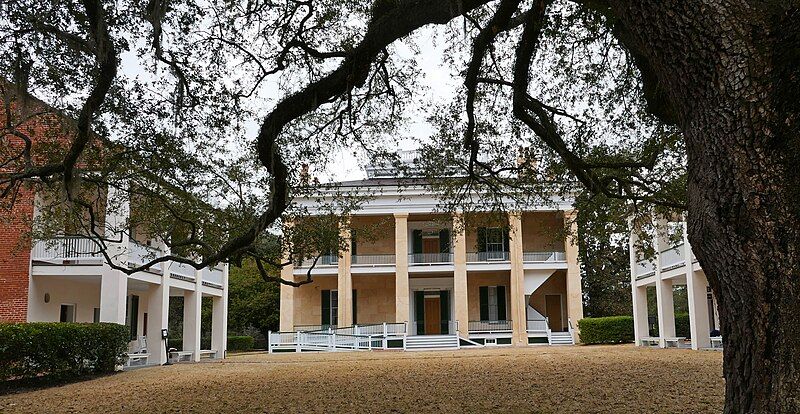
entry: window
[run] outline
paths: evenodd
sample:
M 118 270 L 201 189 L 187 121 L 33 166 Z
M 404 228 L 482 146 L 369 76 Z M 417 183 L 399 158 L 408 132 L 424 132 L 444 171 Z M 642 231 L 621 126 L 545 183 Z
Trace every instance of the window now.
M 75 322 L 75 304 L 62 304 L 60 308 L 60 322 Z
M 338 326 L 338 290 L 322 290 L 321 295 L 321 325 L 325 326 L 329 325 Z M 353 324 L 357 324 L 357 291 L 353 288 L 352 297 Z
M 493 228 L 480 227 L 478 230 L 478 251 L 482 260 L 507 260 L 509 248 L 508 230 L 500 227 L 491 227 Z
M 126 326 L 129 326 L 130 332 L 129 339 L 133 341 L 133 340 L 137 340 L 138 326 L 139 304 L 139 297 L 136 295 L 130 295 L 127 299 Z
M 93 323 L 99 323 L 100 321 L 100 308 L 93 308 Z
M 506 320 L 506 303 L 505 286 L 483 286 L 479 288 L 480 298 L 480 319 L 486 321 L 491 321 Z

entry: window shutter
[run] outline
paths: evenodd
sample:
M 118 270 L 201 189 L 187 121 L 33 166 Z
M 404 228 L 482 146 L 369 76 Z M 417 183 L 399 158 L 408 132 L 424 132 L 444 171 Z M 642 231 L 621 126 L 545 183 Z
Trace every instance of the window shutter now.
M 414 291 L 415 303 L 415 320 L 417 328 L 417 335 L 422 335 L 425 333 L 424 320 L 424 291 Z
M 352 291 L 352 324 L 354 325 L 358 323 L 357 320 L 357 292 L 354 288 Z
M 331 303 L 330 305 L 331 290 L 321 290 L 321 325 L 330 325 L 331 322 L 330 319 Z
M 441 229 L 439 233 L 440 253 L 450 253 L 450 233 L 449 229 Z
M 450 311 L 449 298 L 449 291 L 445 290 L 440 290 L 440 304 L 441 326 L 441 330 L 442 334 L 452 334 L 449 331 Z
M 484 321 L 489 319 L 489 308 L 488 297 L 489 295 L 488 290 L 488 286 L 481 286 L 479 289 L 480 314 L 480 320 Z
M 477 230 L 477 248 L 478 252 L 486 252 L 486 228 L 484 227 L 479 227 Z
M 498 320 L 506 320 L 506 305 L 505 286 L 497 286 L 496 289 L 497 298 Z
M 354 228 L 351 232 L 351 255 L 356 257 L 357 253 L 357 246 L 356 235 L 356 231 Z
M 138 327 L 139 295 L 131 295 L 131 315 L 130 322 L 131 320 L 130 331 L 130 339 L 135 341 L 138 337 L 137 335 L 138 331 Z
M 423 249 L 422 230 L 413 230 L 412 232 L 413 244 L 413 249 L 412 253 L 415 254 L 421 254 Z
M 503 229 L 504 243 L 504 251 L 506 252 L 510 252 L 510 236 L 508 227 Z

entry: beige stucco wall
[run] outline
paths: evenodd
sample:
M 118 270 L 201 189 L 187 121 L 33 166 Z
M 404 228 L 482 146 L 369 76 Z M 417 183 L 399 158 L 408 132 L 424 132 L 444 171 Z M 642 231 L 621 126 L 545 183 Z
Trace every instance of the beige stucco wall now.
M 316 276 L 312 283 L 306 284 L 296 288 L 294 292 L 294 325 L 319 325 L 321 322 L 321 290 L 337 290 L 337 276 Z M 295 280 L 300 281 L 305 276 L 297 277 L 296 275 Z
M 564 328 L 567 324 L 567 315 L 566 311 L 568 304 L 566 286 L 566 272 L 562 270 L 559 270 L 552 275 L 544 284 L 537 289 L 531 297 L 529 304 L 540 313 L 545 316 L 549 316 L 546 313 L 545 296 L 558 294 L 562 295 L 562 317 Z
M 391 322 L 395 321 L 395 284 L 394 275 L 353 275 L 353 288 L 357 293 L 357 314 L 356 321 L 360 324 Z
M 563 213 L 559 212 L 530 212 L 522 214 L 523 251 L 527 252 L 556 251 L 564 251 L 564 238 Z
M 387 215 L 385 216 L 352 216 L 350 225 L 352 229 L 356 230 L 357 236 L 357 254 L 361 255 L 376 254 L 395 254 L 394 225 L 394 217 Z
M 30 322 L 58 322 L 60 317 L 60 305 L 65 304 L 75 304 L 76 322 L 93 322 L 94 308 L 100 308 L 100 277 L 95 280 L 68 280 L 64 278 L 41 276 L 33 276 L 32 290 L 36 291 L 31 296 L 33 300 L 29 304 Z M 44 303 L 44 296 L 49 293 L 50 299 L 49 303 Z
M 473 272 L 469 272 L 467 276 L 467 281 L 469 316 L 469 320 L 474 321 L 480 320 L 480 295 L 479 291 L 481 286 L 506 286 L 506 310 L 507 318 L 510 318 L 511 313 L 510 306 L 510 276 L 508 271 L 489 273 Z

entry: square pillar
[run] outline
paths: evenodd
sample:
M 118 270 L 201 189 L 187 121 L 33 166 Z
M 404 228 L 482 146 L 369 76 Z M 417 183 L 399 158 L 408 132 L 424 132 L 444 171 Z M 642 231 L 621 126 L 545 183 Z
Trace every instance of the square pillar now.
M 338 297 L 337 326 L 349 326 L 353 325 L 353 299 L 352 292 L 353 286 L 352 281 L 351 266 L 352 256 L 350 252 L 351 246 L 349 223 L 349 219 L 340 224 L 340 236 L 346 243 L 347 249 L 339 252 L 337 285 L 338 293 Z
M 163 339 L 161 337 L 161 329 L 168 329 L 169 297 L 169 278 L 164 278 L 161 284 L 152 284 L 149 289 L 148 294 L 148 304 L 147 309 L 148 313 L 147 344 L 148 352 L 150 353 L 149 362 L 156 363 L 160 365 L 167 362 L 166 349 Z M 169 334 L 174 336 L 174 333 Z
M 101 276 L 100 301 L 100 322 L 107 322 L 121 324 L 126 324 L 127 298 L 127 275 L 120 271 L 114 269 L 104 264 Z
M 184 291 L 183 330 L 183 351 L 192 351 L 192 360 L 196 362 L 200 361 L 201 339 L 202 298 L 202 269 L 195 272 L 195 287 L 194 291 Z
M 455 312 L 455 319 L 458 323 L 458 328 L 459 334 L 463 337 L 469 337 L 469 320 L 467 282 L 466 255 L 465 224 L 460 213 L 453 216 L 453 242 L 454 264 L 454 284 L 453 297 Z
M 660 342 L 660 347 L 664 348 L 666 345 L 664 338 L 676 336 L 675 331 L 674 301 L 673 298 L 673 284 L 671 279 L 663 279 L 662 274 L 662 270 L 661 251 L 669 247 L 669 242 L 667 232 L 667 227 L 668 223 L 666 219 L 660 218 L 656 223 L 655 245 L 656 249 L 655 286 L 657 302 L 658 321 Z
M 212 300 L 212 321 L 211 344 L 211 349 L 216 351 L 215 358 L 224 358 L 227 344 L 227 304 L 226 293 L 221 296 L 214 296 Z
M 294 330 L 294 299 L 295 287 L 281 283 L 280 286 L 279 326 L 280 332 L 290 332 Z M 281 268 L 280 276 L 282 280 L 294 282 L 294 264 L 289 260 L 291 256 L 290 254 L 291 248 L 289 244 L 283 246 L 284 250 L 282 259 L 282 263 L 289 263 Z M 291 223 L 287 223 L 287 226 L 291 226 Z M 227 278 L 224 283 L 227 284 Z
M 395 223 L 395 264 L 396 268 L 395 279 L 395 322 L 410 322 L 409 317 L 410 312 L 408 262 L 408 213 L 394 213 Z
M 567 263 L 566 288 L 567 316 L 573 330 L 573 339 L 577 344 L 579 341 L 579 334 L 578 323 L 583 317 L 583 309 L 582 284 L 579 263 L 579 256 L 577 234 L 577 210 L 564 211 L 564 225 L 567 230 L 565 241 L 565 258 Z
M 642 345 L 641 339 L 649 336 L 648 310 L 647 295 L 647 286 L 636 286 L 635 281 L 632 285 L 632 303 L 633 313 L 634 333 L 635 343 L 637 347 Z
M 710 336 L 711 327 L 709 321 L 710 317 L 707 296 L 707 281 L 704 275 L 700 272 L 693 271 L 692 251 L 688 238 L 685 220 L 683 224 L 684 244 L 684 253 L 686 274 L 690 329 L 691 343 L 692 349 L 696 350 L 711 347 Z
M 527 323 L 524 284 L 523 253 L 522 237 L 521 214 L 518 212 L 511 212 L 508 217 L 509 222 L 510 252 L 509 251 L 511 268 L 510 273 L 510 297 L 512 329 L 512 345 L 517 346 L 525 346 L 528 344 L 527 333 Z

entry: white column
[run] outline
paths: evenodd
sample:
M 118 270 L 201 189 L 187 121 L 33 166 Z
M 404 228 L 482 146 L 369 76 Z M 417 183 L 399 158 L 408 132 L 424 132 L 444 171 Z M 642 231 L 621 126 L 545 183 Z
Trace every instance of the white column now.
M 279 328 L 281 332 L 290 332 L 294 330 L 294 299 L 295 287 L 282 283 L 280 285 L 280 323 Z M 280 276 L 282 280 L 294 282 L 294 268 L 293 263 L 289 262 L 291 247 L 287 240 L 283 247 L 282 263 L 289 263 L 281 268 Z M 292 222 L 285 225 L 289 227 L 293 226 Z M 224 285 L 227 289 L 227 278 Z M 227 264 L 225 270 L 227 273 Z M 288 233 L 288 231 L 283 233 Z
M 709 311 L 707 299 L 707 281 L 702 273 L 693 271 L 692 253 L 685 222 L 683 223 L 684 247 L 684 254 L 685 261 L 689 315 L 691 342 L 692 349 L 710 348 L 710 336 Z
M 526 308 L 524 286 L 523 249 L 521 213 L 517 212 L 512 212 L 508 214 L 510 245 L 509 257 L 511 266 L 510 273 L 510 296 L 512 331 L 512 345 L 517 346 L 524 346 L 528 345 Z
M 161 284 L 151 284 L 148 293 L 148 328 L 146 333 L 147 339 L 147 347 L 150 354 L 148 361 L 150 363 L 164 364 L 167 360 L 165 343 L 161 337 L 161 329 L 168 329 L 169 297 L 169 278 L 163 278 Z
M 185 290 L 183 295 L 184 299 L 183 326 L 183 351 L 193 351 L 192 360 L 196 362 L 200 361 L 201 339 L 202 295 L 202 269 L 195 272 L 195 288 L 193 291 Z
M 466 265 L 466 255 L 465 224 L 460 213 L 453 216 L 453 243 L 454 265 L 454 283 L 453 298 L 455 313 L 454 318 L 458 323 L 458 331 L 462 337 L 469 337 L 468 291 L 467 293 L 468 283 Z
M 337 285 L 338 297 L 337 326 L 351 326 L 353 323 L 353 307 L 351 263 L 352 259 L 350 241 L 350 233 L 349 225 L 350 221 L 348 217 L 340 225 L 340 236 L 345 242 L 348 249 L 339 251 Z
M 224 358 L 227 345 L 227 314 L 228 292 L 228 267 L 226 264 L 223 269 L 223 292 L 221 297 L 213 297 L 212 322 L 212 329 L 211 348 L 217 351 L 215 358 Z
M 408 228 L 407 224 L 409 213 L 395 213 L 395 261 L 396 265 L 395 284 L 395 322 L 408 322 L 409 330 L 413 322 L 409 320 L 410 309 L 409 290 L 408 261 Z
M 107 252 L 117 266 L 127 266 L 129 235 L 127 231 L 127 221 L 129 214 L 129 207 L 127 196 L 121 191 L 112 188 L 108 191 L 104 233 L 109 240 L 119 240 L 119 243 L 107 243 Z M 113 269 L 109 264 L 104 262 L 101 272 L 100 307 L 100 321 L 121 324 L 125 324 L 127 299 L 127 275 L 121 271 Z
M 568 317 L 573 329 L 573 339 L 575 343 L 579 343 L 579 332 L 578 323 L 583 317 L 583 305 L 582 286 L 579 262 L 579 253 L 577 235 L 578 230 L 577 225 L 577 210 L 564 211 L 564 224 L 567 231 L 565 242 L 565 258 L 567 262 L 566 288 L 567 292 L 567 309 Z
M 672 279 L 663 279 L 662 274 L 661 256 L 661 251 L 669 247 L 664 236 L 667 229 L 667 225 L 666 220 L 660 219 L 657 224 L 657 233 L 655 238 L 656 256 L 656 269 L 655 273 L 657 306 L 660 343 L 661 348 L 666 347 L 665 337 L 675 337 L 675 323 Z
M 632 305 L 634 328 L 634 337 L 636 346 L 640 346 L 642 338 L 649 336 L 648 329 L 648 315 L 646 286 L 637 287 L 637 282 L 638 258 L 636 246 L 639 240 L 636 230 L 633 226 L 633 220 L 629 218 L 628 223 L 630 231 L 629 242 L 629 253 L 631 280 Z

